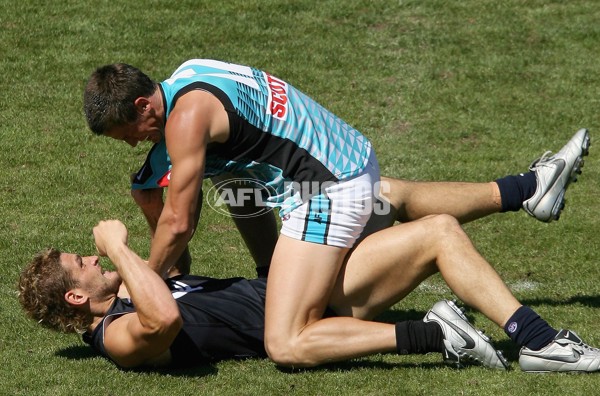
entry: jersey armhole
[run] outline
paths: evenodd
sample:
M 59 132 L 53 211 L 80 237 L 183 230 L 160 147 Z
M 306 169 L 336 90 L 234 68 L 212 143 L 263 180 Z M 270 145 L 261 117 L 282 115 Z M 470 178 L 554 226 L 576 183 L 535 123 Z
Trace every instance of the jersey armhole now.
M 169 112 L 173 109 L 178 99 L 182 96 L 191 91 L 196 90 L 202 90 L 210 93 L 216 97 L 222 104 L 225 110 L 229 113 L 235 113 L 236 111 L 230 99 L 225 92 L 213 85 L 203 82 L 195 82 L 186 86 L 179 90 L 173 98 Z

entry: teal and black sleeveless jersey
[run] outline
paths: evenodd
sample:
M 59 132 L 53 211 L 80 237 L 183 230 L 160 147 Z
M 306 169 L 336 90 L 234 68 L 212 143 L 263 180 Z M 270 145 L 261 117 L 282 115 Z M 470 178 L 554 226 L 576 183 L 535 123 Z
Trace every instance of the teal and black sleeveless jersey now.
M 370 141 L 352 127 L 307 96 L 282 80 L 255 68 L 211 60 L 190 60 L 181 65 L 170 78 L 160 83 L 167 120 L 179 97 L 192 90 L 206 90 L 220 100 L 229 116 L 230 134 L 228 141 L 222 144 L 211 143 L 207 148 L 205 178 L 225 172 L 233 174 L 237 177 L 258 180 L 272 191 L 269 201 L 272 206 L 283 208 L 286 212 L 293 209 L 306 200 L 306 196 L 300 197 L 298 187 L 307 182 L 316 183 L 330 183 L 357 176 L 366 167 L 372 148 Z M 153 166 L 168 169 L 168 154 L 163 144 L 153 155 L 158 158 Z M 156 188 L 150 180 L 148 183 L 134 183 L 133 188 Z

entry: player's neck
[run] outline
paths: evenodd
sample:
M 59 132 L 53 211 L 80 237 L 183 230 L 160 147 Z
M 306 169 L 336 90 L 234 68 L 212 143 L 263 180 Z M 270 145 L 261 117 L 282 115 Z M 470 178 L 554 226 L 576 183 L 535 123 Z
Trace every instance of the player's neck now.
M 117 295 L 118 298 L 130 298 L 130 295 L 128 290 L 124 282 L 122 282 L 119 288 Z
M 90 308 L 91 312 L 94 317 L 93 321 L 88 328 L 88 332 L 92 333 L 98 325 L 104 318 L 117 297 L 117 295 L 113 295 L 105 300 L 101 302 L 94 303 L 90 302 Z

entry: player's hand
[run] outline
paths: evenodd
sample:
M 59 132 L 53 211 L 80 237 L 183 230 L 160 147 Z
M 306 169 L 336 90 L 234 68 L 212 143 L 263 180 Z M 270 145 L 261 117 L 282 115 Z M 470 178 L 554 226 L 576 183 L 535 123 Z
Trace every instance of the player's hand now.
M 127 245 L 128 232 L 124 224 L 118 220 L 107 220 L 101 221 L 93 228 L 93 233 L 96 245 L 99 255 L 104 256 L 108 256 L 108 249 L 111 247 L 118 246 L 122 244 Z

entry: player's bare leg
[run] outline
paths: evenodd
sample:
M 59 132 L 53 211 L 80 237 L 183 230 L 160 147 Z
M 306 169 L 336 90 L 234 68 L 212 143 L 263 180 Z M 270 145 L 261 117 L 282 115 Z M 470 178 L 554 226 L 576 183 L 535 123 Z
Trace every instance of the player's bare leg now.
M 340 317 L 321 319 L 330 296 L 347 249 L 296 240 L 282 235 L 275 249 L 268 279 L 265 315 L 265 347 L 270 358 L 277 364 L 292 367 L 305 367 L 378 353 L 394 351 L 396 347 L 395 328 L 392 324 L 369 322 L 350 317 Z
M 365 239 L 349 254 L 347 261 L 340 271 L 331 299 L 331 306 L 340 314 L 351 315 L 358 318 L 369 320 L 403 298 L 429 276 L 439 271 L 451 290 L 465 303 L 481 312 L 501 327 L 520 305 L 494 269 L 477 251 L 456 220 L 448 215 L 438 215 L 424 218 L 420 220 L 397 225 L 374 234 Z
M 462 224 L 501 211 L 501 200 L 499 188 L 495 182 L 483 183 L 451 182 L 425 182 L 411 181 L 382 177 L 382 184 L 381 193 L 390 203 L 396 211 L 396 221 L 405 222 L 415 220 L 433 214 L 448 214 L 457 218 Z

